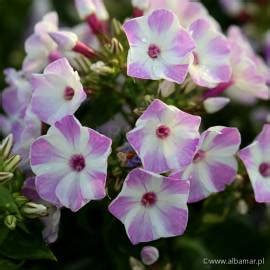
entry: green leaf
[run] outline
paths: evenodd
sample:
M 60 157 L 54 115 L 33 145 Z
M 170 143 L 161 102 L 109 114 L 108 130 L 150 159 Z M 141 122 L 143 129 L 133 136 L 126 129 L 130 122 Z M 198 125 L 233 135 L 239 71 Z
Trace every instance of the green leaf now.
M 0 258 L 0 269 L 7 270 L 15 270 L 20 268 L 21 267 L 21 263 L 17 264 L 14 263 L 8 260 Z
M 0 247 L 2 243 L 6 238 L 9 232 L 9 229 L 3 224 L 1 224 L 0 227 Z
M 11 233 L 10 233 L 3 243 L 0 250 L 0 254 L 11 259 L 19 259 L 23 260 L 30 259 L 45 259 L 52 260 L 56 261 L 56 258 L 47 245 L 46 245 L 41 237 L 41 235 L 32 233 L 28 234 L 21 230 L 17 230 Z
M 0 186 L 0 209 L 1 209 L 10 213 L 10 214 L 13 213 L 19 215 L 20 215 L 19 209 L 14 201 L 13 197 L 9 190 L 2 186 Z

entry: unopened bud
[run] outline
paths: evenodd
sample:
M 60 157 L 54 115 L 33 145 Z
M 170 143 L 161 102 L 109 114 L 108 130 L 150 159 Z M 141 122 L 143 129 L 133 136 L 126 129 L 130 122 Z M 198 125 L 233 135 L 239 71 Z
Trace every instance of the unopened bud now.
M 113 69 L 105 65 L 105 63 L 101 61 L 99 61 L 91 65 L 91 70 L 99 74 L 109 74 L 113 73 Z
M 175 84 L 172 82 L 164 80 L 165 81 L 163 81 L 159 84 L 159 88 L 158 91 L 161 95 L 163 97 L 167 97 L 171 95 L 171 94 L 175 92 Z
M 4 161 L 4 170 L 7 172 L 12 172 L 16 169 L 18 165 L 21 160 L 20 156 L 19 155 L 15 155 L 11 157 Z
M 22 212 L 27 216 L 30 218 L 43 217 L 47 215 L 48 215 L 48 211 L 47 207 L 41 204 L 34 203 L 32 202 L 27 202 L 22 208 Z
M 2 142 L 0 146 L 0 157 L 4 160 L 9 157 L 13 144 L 13 135 L 11 134 L 7 136 Z
M 28 199 L 24 196 L 17 192 L 15 193 L 13 193 L 13 197 L 17 205 L 21 207 L 23 205 L 28 202 Z
M 0 172 L 0 184 L 2 181 L 2 183 L 9 180 L 13 177 L 13 173 L 9 172 Z
M 57 32 L 53 32 L 49 33 L 50 37 L 55 41 L 62 50 L 69 51 L 73 51 L 81 54 L 91 59 L 97 56 L 96 55 L 94 51 L 94 50 L 82 42 L 78 40 L 78 36 L 74 33 L 69 31 L 55 31 Z
M 144 270 L 145 268 L 141 262 L 133 257 L 130 257 L 129 260 L 130 266 L 132 270 Z
M 152 246 L 146 246 L 142 249 L 141 254 L 141 258 L 144 264 L 147 265 L 151 265 L 155 263 L 158 259 L 159 257 L 159 253 L 158 249 Z
M 203 105 L 205 109 L 206 112 L 210 114 L 213 113 L 217 112 L 226 106 L 230 101 L 230 99 L 229 98 L 221 97 L 210 97 L 206 99 L 205 99 L 203 103 Z
M 116 38 L 112 38 L 111 43 L 109 47 L 111 53 L 114 54 L 118 54 L 122 52 L 124 51 L 122 50 L 124 50 L 122 45 Z
M 248 210 L 248 206 L 246 202 L 242 199 L 241 198 L 238 202 L 237 207 L 238 212 L 242 215 L 243 215 L 247 214 Z
M 14 215 L 9 215 L 7 216 L 6 216 L 4 220 L 4 224 L 11 230 L 14 230 L 16 227 L 16 223 L 17 219 L 16 218 Z

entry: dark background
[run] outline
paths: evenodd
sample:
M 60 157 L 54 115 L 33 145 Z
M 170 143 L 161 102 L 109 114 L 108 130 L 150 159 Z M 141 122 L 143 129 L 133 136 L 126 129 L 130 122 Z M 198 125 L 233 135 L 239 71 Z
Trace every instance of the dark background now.
M 180 270 L 228 269 L 255 269 L 259 267 L 250 265 L 240 266 L 217 266 L 203 265 L 201 260 L 205 257 L 210 258 L 265 258 L 265 264 L 259 268 L 266 270 L 270 269 L 270 210 L 267 205 L 255 203 L 248 180 L 240 183 L 236 183 L 221 194 L 212 196 L 204 202 L 193 204 L 190 208 L 190 215 L 188 229 L 183 237 L 166 239 L 153 242 L 160 250 L 162 263 L 172 263 L 172 269 Z M 132 246 L 126 236 L 123 226 L 106 211 L 107 199 L 102 202 L 92 202 L 86 207 L 74 214 L 67 210 L 63 210 L 60 229 L 59 240 L 51 247 L 59 262 L 35 261 L 29 261 L 20 269 L 37 270 L 84 270 L 93 269 L 97 270 L 116 269 L 129 270 L 128 259 L 131 255 L 138 258 L 142 245 Z M 19 70 L 24 56 L 24 40 L 32 30 L 33 15 L 31 11 L 32 0 L 0 0 L 0 90 L 5 87 L 2 70 L 7 67 L 14 67 Z M 250 121 L 249 114 L 253 108 L 232 105 L 220 113 L 208 117 L 204 123 L 206 127 L 216 124 L 232 125 L 232 121 L 240 130 L 244 138 L 243 146 L 252 141 L 261 126 L 257 126 Z M 56 0 L 51 2 L 52 6 L 59 14 L 61 25 L 72 25 L 80 21 L 79 20 L 72 0 Z M 224 30 L 231 24 L 242 25 L 243 21 L 230 18 L 224 14 L 217 1 L 206 0 L 202 2 L 207 6 L 209 11 L 221 24 Z M 127 1 L 121 0 L 107 0 L 106 2 L 111 14 L 121 20 L 131 13 L 131 8 Z M 270 25 L 269 20 L 268 10 L 261 9 L 261 15 L 253 21 L 259 31 L 263 32 Z M 239 214 L 237 207 L 240 199 L 245 201 L 248 207 L 248 213 L 244 215 Z M 270 106 L 264 102 L 263 106 Z M 241 195 L 237 193 L 241 188 Z

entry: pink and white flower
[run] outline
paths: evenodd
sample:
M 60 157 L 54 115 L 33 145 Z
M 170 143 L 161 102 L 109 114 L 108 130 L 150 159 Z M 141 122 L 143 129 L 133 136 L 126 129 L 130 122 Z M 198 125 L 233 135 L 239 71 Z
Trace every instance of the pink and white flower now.
M 153 10 L 162 8 L 170 10 L 174 12 L 177 16 L 181 25 L 187 29 L 189 28 L 192 23 L 199 19 L 206 19 L 210 21 L 211 21 L 212 25 L 216 27 L 218 30 L 219 26 L 218 24 L 214 19 L 214 18 L 210 16 L 207 10 L 202 3 L 196 1 L 184 0 L 178 1 L 180 0 L 149 0 L 150 4 L 149 10 L 150 8 L 151 12 Z
M 35 26 L 34 33 L 28 37 L 25 43 L 25 50 L 27 55 L 26 56 L 23 63 L 23 70 L 28 73 L 37 72 L 41 72 L 48 64 L 61 57 L 61 54 L 57 50 L 57 45 L 51 38 L 48 34 L 50 32 L 57 31 L 58 27 L 58 16 L 56 12 L 50 12 L 43 17 L 42 21 L 38 22 Z
M 73 114 L 78 109 L 82 102 L 87 98 L 77 72 L 73 70 L 66 58 L 62 58 L 50 64 L 46 67 L 43 74 L 33 74 L 32 79 L 33 93 L 31 102 L 32 110 L 39 118 L 42 121 L 49 124 L 52 124 L 65 116 Z
M 66 116 L 49 129 L 47 135 L 39 137 L 32 145 L 30 156 L 32 169 L 36 175 L 36 186 L 39 196 L 43 199 L 57 206 L 65 206 L 73 211 L 77 211 L 91 200 L 96 200 L 104 198 L 105 194 L 105 184 L 107 172 L 107 159 L 110 153 L 111 145 L 111 139 L 110 139 L 91 129 L 81 126 L 78 120 L 73 116 Z
M 175 14 L 167 10 L 162 9 L 158 10 L 155 10 L 149 15 L 128 20 L 124 23 L 123 27 L 128 39 L 130 47 L 128 55 L 127 66 L 127 74 L 132 77 L 155 80 L 164 79 L 178 83 L 182 83 L 187 75 L 189 63 L 191 59 L 191 52 L 195 46 L 193 41 L 188 33 L 181 27 Z
M 237 161 L 235 156 L 239 148 L 240 142 L 241 140 L 239 131 L 235 128 L 230 128 L 219 126 L 209 128 L 209 129 L 202 133 L 196 152 L 193 158 L 193 162 L 185 168 L 172 174 L 171 177 L 181 179 L 185 179 L 190 181 L 190 190 L 188 202 L 190 203 L 199 201 L 207 197 L 213 193 L 219 192 L 224 190 L 226 186 L 232 183 L 237 173 Z
M 229 81 L 231 77 L 230 50 L 229 43 L 224 35 L 217 31 L 211 24 L 209 20 L 199 19 L 192 23 L 189 29 L 189 32 L 194 41 L 195 41 L 196 47 L 193 52 L 194 59 L 192 63 L 189 68 L 189 72 L 194 82 L 198 85 L 211 88 L 216 86 L 220 83 Z
M 241 103 L 254 103 L 257 98 L 266 100 L 270 98 L 269 86 L 268 88 L 267 83 L 269 79 L 269 70 L 261 59 L 255 53 L 250 45 L 248 41 L 244 36 L 239 28 L 235 26 L 231 26 L 228 31 L 228 39 L 230 43 L 231 51 L 231 56 L 232 76 L 228 82 L 219 84 L 218 86 L 210 90 L 208 96 L 210 96 L 212 91 L 213 94 L 225 92 L 233 100 L 237 101 Z
M 243 149 L 239 151 L 239 156 L 244 163 L 246 167 L 255 195 L 255 200 L 258 202 L 265 202 L 269 203 L 270 201 L 270 142 L 269 137 L 270 139 L 270 124 L 265 124 L 262 131 L 257 137 L 253 143 Z
M 189 183 L 186 181 L 177 181 L 168 177 L 161 176 L 142 169 L 135 169 L 130 172 L 125 181 L 122 190 L 115 200 L 109 205 L 109 211 L 124 224 L 128 236 L 132 243 L 135 244 L 142 242 L 147 242 L 158 239 L 162 237 L 170 237 L 180 235 L 184 233 L 187 224 L 188 216 L 187 201 L 189 189 Z
M 178 169 L 189 164 L 192 160 L 199 138 L 199 133 L 198 131 L 201 119 L 200 117 L 188 114 L 173 106 L 169 106 L 156 98 L 148 107 L 136 123 L 136 127 L 127 134 L 127 138 L 130 144 L 135 150 L 142 161 L 144 168 L 147 170 L 160 173 L 175 169 Z

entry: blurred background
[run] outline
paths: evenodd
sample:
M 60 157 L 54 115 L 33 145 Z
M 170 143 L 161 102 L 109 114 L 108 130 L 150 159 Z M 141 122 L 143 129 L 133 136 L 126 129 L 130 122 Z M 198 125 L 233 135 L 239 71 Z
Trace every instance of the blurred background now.
M 267 205 L 255 203 L 250 187 L 246 182 L 237 181 L 224 192 L 199 203 L 193 204 L 190 208 L 190 217 L 187 231 L 183 237 L 156 241 L 153 244 L 160 249 L 161 261 L 171 263 L 173 269 L 179 270 L 184 269 L 192 270 L 215 269 L 258 269 L 256 265 L 246 265 L 242 267 L 240 265 L 220 266 L 203 265 L 202 261 L 203 257 L 212 258 L 264 258 L 264 264 L 259 269 L 270 270 L 270 209 Z M 59 262 L 35 261 L 28 261 L 24 267 L 18 269 L 39 270 L 82 270 L 131 269 L 128 262 L 130 256 L 139 258 L 139 253 L 142 245 L 132 246 L 126 236 L 123 226 L 117 221 L 113 219 L 100 202 L 92 202 L 88 207 L 84 208 L 75 215 L 64 209 L 61 221 L 59 240 L 51 247 Z M 33 26 L 48 10 L 56 10 L 59 15 L 60 26 L 70 26 L 80 22 L 72 0 L 56 0 L 52 1 L 42 0 L 0 0 L 0 89 L 5 88 L 3 70 L 8 67 L 20 68 L 24 55 L 24 40 L 33 30 Z M 205 0 L 203 2 L 209 11 L 217 20 L 225 31 L 229 25 L 236 24 L 244 28 L 256 50 L 263 55 L 263 45 L 264 36 L 270 25 L 270 0 L 246 1 L 244 8 L 237 16 L 227 11 L 220 5 L 219 1 Z M 255 108 L 233 105 L 223 111 L 208 118 L 204 123 L 206 127 L 217 124 L 221 125 L 238 126 L 244 138 L 243 146 L 252 141 L 262 125 L 263 120 L 255 120 L 256 113 Z M 128 0 L 106 0 L 106 5 L 112 17 L 116 17 L 121 21 L 131 14 L 132 9 Z M 255 107 L 261 110 L 270 110 L 269 102 L 262 102 Z M 236 192 L 241 186 L 242 194 Z

